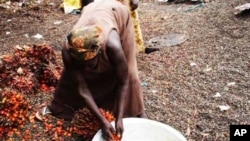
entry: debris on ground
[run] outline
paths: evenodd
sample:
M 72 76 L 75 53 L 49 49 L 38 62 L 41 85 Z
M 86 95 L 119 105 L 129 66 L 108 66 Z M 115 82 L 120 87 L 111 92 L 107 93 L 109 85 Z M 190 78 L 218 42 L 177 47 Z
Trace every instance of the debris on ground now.
M 205 6 L 205 4 L 203 3 L 199 3 L 201 4 L 198 4 L 194 6 L 192 6 L 188 8 L 184 11 L 189 12 L 190 12 L 194 10 Z
M 250 3 L 248 3 L 235 7 L 235 11 L 234 14 L 237 15 L 241 14 L 245 12 L 249 12 L 247 13 L 250 14 Z
M 0 65 L 0 118 L 0 139 L 5 139 L 9 141 L 9 139 L 17 139 L 32 140 L 38 138 L 42 140 L 71 140 L 68 138 L 75 138 L 83 140 L 90 141 L 100 128 L 99 121 L 86 108 L 77 111 L 71 122 L 56 118 L 49 114 L 38 116 L 36 111 L 42 108 L 45 104 L 38 105 L 37 108 L 33 107 L 31 103 L 33 98 L 40 93 L 52 93 L 58 82 L 63 67 L 58 63 L 55 51 L 52 47 L 46 44 L 42 45 L 26 45 L 22 47 L 16 46 L 13 54 L 8 54 L 1 56 Z M 113 114 L 100 108 L 101 113 L 106 117 L 109 122 L 114 121 L 114 117 Z M 115 141 L 120 141 L 119 137 L 114 132 Z M 39 136 L 47 135 L 49 138 L 46 139 Z
M 183 34 L 175 33 L 171 33 L 169 34 L 168 34 L 160 36 L 154 37 L 149 40 L 147 44 L 147 46 L 151 47 L 155 47 L 155 46 L 160 48 L 161 47 L 168 47 L 175 46 L 181 44 L 187 40 L 187 37 Z
M 57 84 L 62 70 L 62 66 L 56 63 L 56 56 L 55 52 L 51 46 L 44 44 L 42 45 L 29 45 L 31 46 L 26 45 L 22 47 L 17 45 L 14 50 L 13 54 L 6 54 L 0 57 L 0 88 L 10 87 L 16 90 L 21 91 L 24 93 L 37 92 L 39 89 L 44 91 L 49 89 L 53 90 Z
M 207 140 L 228 141 L 230 136 L 229 131 L 229 125 L 234 124 L 249 124 L 250 90 L 250 71 L 250 58 L 249 54 L 250 50 L 250 18 L 242 18 L 242 14 L 239 14 L 241 19 L 236 18 L 234 14 L 234 7 L 250 2 L 247 0 L 212 0 L 203 7 L 196 9 L 191 12 L 184 12 L 188 7 L 195 6 L 188 3 L 174 4 L 167 3 L 162 4 L 151 0 L 142 0 L 138 10 L 144 41 L 147 42 L 152 38 L 172 33 L 185 34 L 189 38 L 184 42 L 176 46 L 160 48 L 160 51 L 156 51 L 149 54 L 139 53 L 137 57 L 139 73 L 142 83 L 146 112 L 149 118 L 155 120 L 162 122 L 173 127 L 181 132 L 190 141 L 203 141 Z M 51 6 L 47 4 L 40 4 L 35 8 L 30 8 L 30 5 L 21 7 L 15 13 L 12 8 L 6 9 L 0 6 L 0 33 L 1 55 L 6 55 L 10 53 L 14 50 L 13 46 L 18 45 L 48 43 L 57 51 L 61 48 L 67 34 L 79 18 L 77 15 L 66 14 L 57 7 L 63 2 L 60 0 L 53 0 L 56 6 Z M 30 119 L 26 119 L 26 123 L 13 131 L 18 134 L 12 134 L 5 131 L 0 140 L 7 141 L 20 141 L 24 139 L 23 135 L 26 135 L 27 140 L 37 140 L 44 141 L 56 139 L 59 141 L 77 141 L 81 140 L 78 135 L 72 132 L 73 128 L 71 122 L 60 120 L 49 115 L 44 122 L 34 120 L 35 111 L 52 99 L 52 91 L 47 90 L 40 92 L 39 87 L 37 93 L 29 92 L 25 94 L 19 90 L 14 89 L 15 93 L 21 94 L 27 103 L 32 106 Z M 25 68 L 19 66 L 12 70 L 14 74 L 23 75 L 26 73 Z M 45 38 L 37 40 L 31 37 L 39 32 Z M 60 24 L 54 24 L 55 21 L 64 21 Z M 0 102 L 2 101 L 6 102 L 6 98 L 0 98 Z M 60 55 L 57 61 L 61 61 Z M 7 36 L 6 32 L 11 32 Z M 222 112 L 219 106 L 222 106 Z

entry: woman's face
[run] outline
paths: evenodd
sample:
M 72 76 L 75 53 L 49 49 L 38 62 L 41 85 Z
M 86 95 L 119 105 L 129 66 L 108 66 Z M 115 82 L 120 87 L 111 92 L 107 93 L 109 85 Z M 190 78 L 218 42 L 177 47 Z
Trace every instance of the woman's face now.
M 73 58 L 77 60 L 81 66 L 82 67 L 89 69 L 94 69 L 95 67 L 96 65 L 97 67 L 98 60 L 97 62 L 98 55 L 100 52 L 100 50 L 99 49 L 95 51 L 90 51 L 78 52 L 76 49 L 72 48 L 70 50 L 71 53 L 70 53 Z
M 82 50 L 74 48 L 70 48 L 71 54 L 76 60 L 81 61 L 86 61 L 91 60 L 97 56 L 100 50 L 100 47 L 98 46 L 93 45 L 90 50 Z

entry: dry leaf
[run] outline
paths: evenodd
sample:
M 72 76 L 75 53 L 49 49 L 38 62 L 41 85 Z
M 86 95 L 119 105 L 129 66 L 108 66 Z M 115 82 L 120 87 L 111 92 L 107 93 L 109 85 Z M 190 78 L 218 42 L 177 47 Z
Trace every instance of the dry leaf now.
M 221 111 L 226 111 L 230 109 L 230 106 L 226 105 L 227 106 L 223 105 L 220 105 L 219 107 Z
M 216 97 L 221 97 L 221 95 L 218 91 L 213 97 L 218 98 Z
M 54 24 L 57 25 L 61 24 L 63 22 L 61 21 L 55 21 Z
M 228 86 L 233 86 L 237 83 L 233 82 L 231 82 L 226 85 Z
M 38 39 L 42 39 L 44 37 L 40 34 L 37 34 L 31 37 Z
M 207 72 L 212 71 L 212 68 L 207 66 L 204 70 L 204 72 Z
M 198 65 L 196 63 L 192 62 L 190 64 L 191 67 Z
M 188 126 L 186 132 L 186 136 L 190 136 L 191 132 L 189 125 Z
M 19 74 L 23 74 L 23 70 L 20 66 L 17 70 L 18 75 Z

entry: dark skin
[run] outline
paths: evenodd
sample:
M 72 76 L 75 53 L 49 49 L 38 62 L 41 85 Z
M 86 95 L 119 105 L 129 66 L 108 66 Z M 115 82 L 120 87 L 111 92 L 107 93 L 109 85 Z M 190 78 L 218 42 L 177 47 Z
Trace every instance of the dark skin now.
M 130 3 L 129 3 L 131 10 L 134 10 L 138 8 L 138 0 L 130 0 Z M 84 6 L 85 6 L 94 1 L 95 0 L 82 0 L 83 7 Z
M 131 10 L 136 10 L 138 7 L 138 0 L 130 0 L 130 4 L 129 2 Z
M 82 0 L 82 6 L 85 6 L 94 1 L 95 0 Z
M 116 110 L 117 111 L 115 117 L 116 117 L 115 124 L 115 129 L 105 117 L 101 114 L 97 105 L 91 93 L 88 89 L 88 85 L 84 79 L 83 74 L 78 69 L 74 69 L 75 72 L 74 72 L 78 79 L 78 85 L 78 89 L 79 93 L 84 100 L 85 104 L 86 102 L 86 107 L 96 116 L 100 123 L 102 131 L 103 137 L 108 141 L 112 141 L 112 133 L 116 133 L 118 136 L 122 137 L 123 131 L 124 131 L 123 124 L 122 120 L 124 111 L 124 98 L 128 92 L 129 81 L 128 74 L 128 66 L 126 58 L 124 53 L 122 47 L 118 33 L 114 30 L 112 30 L 109 35 L 106 49 L 107 55 L 112 65 L 114 72 L 114 73 L 117 77 L 118 82 L 117 91 L 119 95 L 118 100 L 115 111 Z M 94 59 L 87 61 L 82 61 L 80 62 L 81 66 L 85 67 L 86 66 L 91 66 L 95 67 L 98 62 L 98 61 L 95 57 Z M 66 62 L 69 58 L 69 56 L 65 54 L 65 56 L 63 53 L 63 61 Z

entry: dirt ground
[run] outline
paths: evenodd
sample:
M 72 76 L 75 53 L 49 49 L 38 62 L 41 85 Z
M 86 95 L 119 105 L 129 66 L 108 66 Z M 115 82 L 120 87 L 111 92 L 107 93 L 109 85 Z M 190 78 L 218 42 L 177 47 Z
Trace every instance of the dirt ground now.
M 149 118 L 165 123 L 177 129 L 190 141 L 229 141 L 229 125 L 234 124 L 250 124 L 250 19 L 250 15 L 234 16 L 234 7 L 247 3 L 250 0 L 213 0 L 199 7 L 191 9 L 196 5 L 184 3 L 177 4 L 171 3 L 162 3 L 151 1 L 141 1 L 138 11 L 142 30 L 146 46 L 150 46 L 148 42 L 153 37 L 174 33 L 185 35 L 187 39 L 184 43 L 169 47 L 161 47 L 160 50 L 149 54 L 141 53 L 138 56 L 139 75 L 143 85 L 144 96 L 146 111 Z M 68 15 L 63 13 L 59 8 L 61 0 L 52 0 L 40 3 L 24 4 L 20 7 L 17 2 L 12 3 L 11 8 L 7 9 L 0 6 L 0 52 L 1 55 L 12 52 L 15 45 L 39 44 L 44 43 L 49 44 L 59 51 L 67 33 L 78 19 L 80 15 Z M 51 98 L 51 95 L 37 95 L 35 99 L 29 98 L 34 107 Z M 38 34 L 42 35 L 43 39 L 37 39 L 32 36 Z

